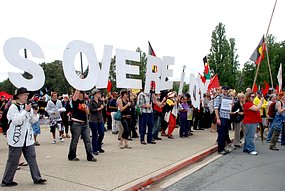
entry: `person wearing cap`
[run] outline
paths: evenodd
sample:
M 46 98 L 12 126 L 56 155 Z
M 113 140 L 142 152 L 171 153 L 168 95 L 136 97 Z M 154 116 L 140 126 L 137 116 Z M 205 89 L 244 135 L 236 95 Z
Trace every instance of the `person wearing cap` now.
M 222 89 L 222 94 L 216 96 L 214 100 L 214 106 L 215 114 L 217 122 L 217 128 L 218 136 L 217 140 L 218 144 L 218 153 L 222 155 L 229 153 L 229 151 L 225 149 L 226 145 L 226 144 L 229 140 L 229 136 L 230 122 L 230 114 L 233 101 L 232 97 L 229 95 L 228 90 L 231 89 L 227 86 L 223 86 Z
M 176 92 L 169 92 L 167 95 L 166 103 L 165 107 L 167 108 L 167 111 L 164 117 L 164 119 L 167 123 L 168 121 L 168 130 L 167 135 L 169 139 L 174 139 L 173 135 L 172 134 L 174 130 L 176 125 L 176 121 L 178 114 L 178 99 L 176 97 Z
M 87 125 L 87 116 L 89 113 L 89 109 L 86 104 L 84 98 L 84 92 L 82 91 L 76 90 L 72 98 L 72 103 L 73 109 L 72 116 L 71 121 L 72 119 L 71 134 L 71 139 L 69 151 L 68 158 L 71 161 L 78 161 L 81 159 L 77 158 L 76 154 L 78 141 L 80 136 L 80 134 L 83 140 L 88 161 L 95 162 L 97 161 L 97 159 L 93 157 L 91 146 L 90 135 L 90 131 L 88 126 Z
M 62 101 L 62 106 L 67 110 L 61 113 L 61 114 L 63 126 L 64 126 L 65 136 L 63 134 L 63 137 L 70 138 L 69 132 L 69 128 L 71 119 L 72 108 L 71 107 L 69 98 L 68 94 L 63 94 L 62 96 L 63 100 Z
M 98 155 L 98 152 L 103 153 L 104 153 L 104 150 L 102 148 L 102 143 L 104 136 L 104 125 L 102 111 L 104 109 L 104 105 L 102 100 L 101 99 L 101 91 L 97 89 L 93 89 L 91 92 L 92 96 L 93 94 L 93 100 L 92 98 L 89 104 L 90 115 L 89 124 L 90 127 L 92 132 L 92 150 L 94 155 Z
M 255 139 L 256 138 L 258 138 L 258 134 L 259 130 L 263 130 L 262 131 L 267 127 L 267 114 L 266 110 L 268 103 L 264 98 L 264 100 L 262 106 L 260 110 L 260 115 L 262 120 L 263 121 L 259 123 L 259 128 L 256 129 Z M 261 98 L 263 98 L 263 93 L 260 91 L 259 90 L 256 94 L 256 96 L 253 101 L 254 105 L 258 106 L 261 101 Z
M 10 123 L 10 127 L 7 132 L 7 139 L 9 147 L 8 159 L 7 162 L 1 185 L 3 187 L 9 187 L 18 185 L 13 181 L 18 165 L 19 160 L 22 153 L 23 153 L 29 165 L 30 170 L 32 178 L 35 184 L 44 184 L 47 180 L 42 178 L 37 164 L 36 157 L 34 142 L 33 131 L 31 125 L 39 120 L 39 116 L 36 109 L 35 111 L 32 107 L 32 104 L 26 104 L 30 93 L 26 88 L 22 87 L 18 89 L 13 97 L 15 101 L 10 107 L 8 111 L 7 117 Z

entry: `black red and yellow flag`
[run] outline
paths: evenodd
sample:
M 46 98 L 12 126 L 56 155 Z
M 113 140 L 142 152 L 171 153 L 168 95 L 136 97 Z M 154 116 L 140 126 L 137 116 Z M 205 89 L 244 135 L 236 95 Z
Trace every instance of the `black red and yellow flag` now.
M 257 47 L 253 53 L 250 58 L 250 60 L 256 63 L 257 65 L 262 62 L 263 58 L 264 59 L 266 47 L 265 40 L 264 36 L 263 36 L 260 42 Z
M 156 56 L 156 55 L 149 41 L 148 42 L 149 46 L 149 50 L 148 55 Z

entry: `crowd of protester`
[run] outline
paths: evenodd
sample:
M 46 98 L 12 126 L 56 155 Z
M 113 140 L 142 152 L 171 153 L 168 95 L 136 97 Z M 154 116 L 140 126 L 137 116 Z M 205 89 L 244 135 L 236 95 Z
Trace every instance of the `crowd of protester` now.
M 41 184 L 47 181 L 41 178 L 36 162 L 29 159 L 28 154 L 34 153 L 34 146 L 40 146 L 37 137 L 40 133 L 39 119 L 48 119 L 51 135 L 51 144 L 57 144 L 56 133 L 60 143 L 64 143 L 66 138 L 71 138 L 68 159 L 72 161 L 80 161 L 76 154 L 78 141 L 82 138 L 85 146 L 87 161 L 97 162 L 94 156 L 104 152 L 103 143 L 105 131 L 110 130 L 119 142 L 120 149 L 132 149 L 131 140 L 138 138 L 142 145 L 155 144 L 164 137 L 168 139 L 178 138 L 173 135 L 174 128 L 179 128 L 179 138 L 188 138 L 193 135 L 194 130 L 210 129 L 210 132 L 217 132 L 218 153 L 224 155 L 229 153 L 232 148 L 242 148 L 241 139 L 244 138 L 243 151 L 252 155 L 258 155 L 254 145 L 254 139 L 266 139 L 270 144 L 269 149 L 277 151 L 276 143 L 281 140 L 281 145 L 285 145 L 284 123 L 285 119 L 285 96 L 284 92 L 278 93 L 273 89 L 269 89 L 267 94 L 263 95 L 261 91 L 253 92 L 248 88 L 243 92 L 238 93 L 226 86 L 209 91 L 203 95 L 199 94 L 200 102 L 199 107 L 194 107 L 191 96 L 187 93 L 179 95 L 174 91 L 161 91 L 158 95 L 152 91 L 148 93 L 141 92 L 135 93 L 130 89 L 124 89 L 119 92 L 111 92 L 106 97 L 100 89 L 94 89 L 89 93 L 77 90 L 71 95 L 66 94 L 60 95 L 56 92 L 51 92 L 50 96 L 46 95 L 42 96 L 28 92 L 24 87 L 9 100 L 2 96 L 0 102 L 0 111 L 2 131 L 7 138 L 9 146 L 9 155 L 3 179 L 1 186 L 13 186 L 18 185 L 12 180 L 19 165 L 24 164 L 21 154 L 23 153 L 29 165 L 36 173 L 31 175 L 36 184 Z M 32 131 L 25 127 L 32 137 L 18 137 L 21 144 L 15 148 L 14 143 L 9 143 L 9 136 L 14 133 L 11 129 L 11 125 L 18 122 L 23 113 L 29 113 L 29 117 Z M 230 139 L 229 132 L 234 129 L 234 140 Z M 12 156 L 12 152 L 17 152 L 17 156 Z M 19 121 L 23 124 L 28 124 L 27 122 Z M 15 114 L 11 115 L 12 108 Z M 22 99 L 22 95 L 27 96 Z

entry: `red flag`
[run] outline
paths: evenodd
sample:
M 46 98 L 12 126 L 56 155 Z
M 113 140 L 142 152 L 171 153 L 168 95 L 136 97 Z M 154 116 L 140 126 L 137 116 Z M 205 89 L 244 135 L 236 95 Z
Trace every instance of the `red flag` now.
M 255 83 L 252 91 L 255 92 L 259 91 L 258 90 L 258 88 L 256 84 Z
M 148 40 L 149 48 L 148 54 L 153 56 L 157 56 L 156 55 L 149 41 Z
M 263 36 L 260 42 L 257 47 L 253 53 L 250 58 L 250 60 L 254 62 L 258 65 L 260 63 L 261 63 L 264 58 L 265 55 L 264 52 L 266 49 L 265 39 L 264 36 Z
M 107 91 L 109 93 L 110 93 L 112 88 L 112 84 L 110 80 L 108 80 Z
M 210 81 L 209 86 L 208 84 L 208 89 L 219 88 L 220 86 L 219 81 L 217 73 Z
M 264 82 L 265 88 L 262 88 L 262 92 L 265 97 L 267 93 L 270 88 L 269 84 L 265 81 Z
M 203 83 L 205 84 L 206 80 L 206 78 L 199 73 L 200 78 Z

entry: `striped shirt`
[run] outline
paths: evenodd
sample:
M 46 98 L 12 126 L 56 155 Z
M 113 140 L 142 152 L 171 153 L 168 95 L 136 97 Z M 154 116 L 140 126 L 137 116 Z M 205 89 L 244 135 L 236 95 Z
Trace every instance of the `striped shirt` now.
M 138 97 L 138 105 L 141 109 L 141 112 L 144 113 L 152 113 L 153 111 L 152 107 L 152 103 L 150 103 L 150 95 L 149 93 L 145 93 L 141 92 Z M 143 105 L 149 105 L 147 104 L 151 104 L 151 107 L 149 108 L 145 108 L 141 106 Z
M 219 111 L 219 117 L 222 118 L 230 119 L 230 110 L 223 110 L 221 109 L 222 99 L 229 99 L 233 100 L 232 99 L 230 95 L 221 95 L 223 94 L 216 96 L 216 98 L 214 100 L 214 109 L 220 110 Z

